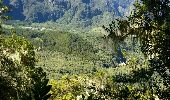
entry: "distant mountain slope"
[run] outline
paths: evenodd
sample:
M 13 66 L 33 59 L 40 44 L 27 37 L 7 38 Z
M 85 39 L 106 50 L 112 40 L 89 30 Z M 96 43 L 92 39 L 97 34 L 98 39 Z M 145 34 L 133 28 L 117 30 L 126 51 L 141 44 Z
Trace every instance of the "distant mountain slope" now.
M 68 24 L 85 27 L 98 24 L 103 22 L 112 20 L 113 16 L 113 15 L 120 16 L 125 16 L 129 14 L 129 12 L 130 8 L 134 1 L 135 0 L 11 0 L 4 0 L 4 2 L 8 5 L 10 5 L 13 10 L 13 11 L 8 14 L 14 17 L 13 18 L 13 19 L 18 20 L 24 20 L 36 22 L 56 21 L 62 24 Z

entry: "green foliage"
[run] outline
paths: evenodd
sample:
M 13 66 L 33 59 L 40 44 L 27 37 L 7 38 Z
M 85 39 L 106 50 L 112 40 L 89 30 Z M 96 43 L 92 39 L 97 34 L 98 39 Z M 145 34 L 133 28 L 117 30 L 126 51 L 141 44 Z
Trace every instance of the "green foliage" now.
M 43 100 L 49 98 L 53 100 L 68 100 L 72 99 L 83 100 L 137 100 L 168 99 L 169 99 L 169 56 L 169 4 L 168 0 L 161 1 L 163 0 L 142 0 L 135 3 L 135 10 L 129 18 L 128 20 L 124 19 L 115 19 L 109 26 L 103 28 L 110 34 L 104 38 L 106 39 L 110 38 L 114 45 L 115 52 L 107 52 L 108 48 L 103 49 L 101 45 L 103 43 L 101 35 L 92 34 L 86 34 L 71 30 L 73 33 L 65 32 L 69 30 L 61 31 L 58 30 L 53 26 L 58 25 L 51 22 L 42 24 L 32 24 L 32 26 L 25 27 L 17 26 L 17 32 L 21 36 L 28 38 L 37 48 L 37 57 L 41 58 L 39 62 L 35 65 L 35 56 L 34 47 L 24 39 L 19 38 L 14 35 L 9 38 L 3 38 L 1 46 L 2 62 L 2 72 L 6 71 L 0 78 L 2 88 L 5 92 L 0 91 L 5 99 L 43 99 Z M 100 8 L 104 8 L 103 3 L 94 0 L 94 7 L 88 8 L 85 1 L 78 1 L 79 5 L 75 4 L 72 9 L 70 5 L 66 5 L 67 10 L 63 7 L 59 8 L 59 10 L 63 10 L 57 15 L 60 19 L 56 22 L 63 23 L 65 28 L 67 23 L 74 27 L 78 27 L 80 26 L 87 27 L 92 25 L 96 25 L 96 23 L 103 23 L 104 20 L 110 21 L 112 14 L 102 11 L 102 15 L 97 11 L 95 7 Z M 51 10 L 47 9 L 48 10 L 41 9 L 41 5 L 44 1 L 39 0 L 32 5 L 32 9 L 30 9 L 27 18 L 31 20 L 38 20 L 37 17 L 51 13 L 57 10 L 55 6 L 50 6 Z M 117 65 L 116 68 L 109 68 L 114 66 L 110 64 L 112 62 L 110 55 L 117 53 L 121 47 L 121 54 L 127 59 L 127 63 L 123 65 Z M 122 11 L 127 7 L 122 4 L 123 0 L 114 1 L 114 3 L 121 6 L 118 7 L 115 5 L 114 9 Z M 46 75 L 41 68 L 35 68 L 38 66 L 43 66 L 48 75 L 47 76 L 51 78 L 49 86 L 48 84 L 49 79 L 46 79 Z M 138 49 L 141 46 L 142 51 L 149 60 L 149 67 L 147 61 Z M 73 3 L 76 1 L 63 1 L 66 4 Z M 101 66 L 108 63 L 108 68 L 102 68 Z M 112 1 L 106 2 L 106 5 L 110 5 Z M 48 94 L 50 87 L 52 96 Z M 11 52 L 8 54 L 3 54 L 7 53 L 6 48 Z M 114 13 L 121 15 L 120 11 Z M 29 4 L 29 1 L 22 1 Z M 74 9 L 74 7 L 79 7 L 79 9 Z M 65 10 L 69 12 L 64 14 Z M 101 20 L 103 15 L 104 19 Z
M 6 20 L 10 17 L 3 14 L 9 12 L 9 7 L 4 5 L 3 4 L 3 0 L 0 0 L 0 18 L 1 16 L 0 20 L 1 18 L 0 22 L 1 24 L 3 20 Z
M 150 100 L 154 98 L 156 98 L 152 96 L 152 89 L 148 88 L 145 82 L 145 85 L 134 83 L 135 84 L 130 84 L 118 83 L 114 82 L 111 77 L 106 74 L 106 72 L 98 72 L 91 76 L 80 75 L 78 76 L 65 76 L 59 80 L 57 81 L 53 80 L 49 83 L 53 85 L 53 87 L 51 91 L 52 95 L 52 98 L 50 99 L 57 100 L 64 100 L 62 99 L 68 100 L 72 99 L 83 100 L 99 100 L 97 99 L 104 100 L 106 99 L 111 100 L 133 100 L 137 100 L 135 99 L 142 100 Z
M 46 79 L 46 75 L 43 71 L 42 68 L 35 68 L 35 57 L 34 46 L 29 42 L 25 39 L 17 37 L 15 34 L 15 32 L 11 32 L 13 36 L 2 36 L 5 32 L 4 33 L 1 26 L 0 28 L 0 54 L 0 90 L 1 96 L 0 94 L 0 99 L 5 100 L 20 100 L 18 99 L 25 100 L 32 100 L 30 99 L 39 100 L 47 100 L 50 96 L 49 92 L 51 87 L 52 86 L 48 85 L 48 80 Z M 2 1 L 0 1 L 0 5 L 1 13 L 0 18 L 1 16 L 1 20 L 7 19 L 6 15 L 4 18 L 4 13 L 5 13 L 9 10 L 7 6 L 3 6 Z
M 5 15 L 4 14 L 8 12 L 9 12 L 9 7 L 8 7 L 4 5 L 3 4 L 3 0 L 0 0 L 0 36 L 3 32 L 2 33 L 2 28 L 1 24 L 5 21 L 3 20 L 6 20 L 10 17 Z
M 34 92 L 31 90 L 38 89 L 39 89 L 37 84 L 43 84 L 44 82 L 44 86 L 39 88 L 41 88 L 41 94 L 43 90 L 45 93 L 40 96 L 44 97 L 44 99 L 42 100 L 45 100 L 45 95 L 48 93 L 49 89 L 48 90 L 44 89 L 50 86 L 47 85 L 46 74 L 41 70 L 43 69 L 39 70 L 41 68 L 35 68 L 35 57 L 34 48 L 32 44 L 26 40 L 13 35 L 12 37 L 2 37 L 1 40 L 0 46 L 1 56 L 1 60 L 0 58 L 1 64 L 0 70 L 1 72 L 1 82 L 2 82 L 1 86 L 5 86 L 5 88 L 1 89 L 1 94 L 2 94 L 0 98 L 4 99 L 6 100 L 7 98 L 10 99 L 10 98 L 15 100 L 16 99 L 20 99 L 29 100 L 34 98 L 37 100 L 41 100 L 35 98 L 38 97 L 37 92 L 38 91 Z M 8 82 L 6 84 L 2 84 L 6 82 Z M 44 73 L 45 74 L 42 74 L 40 73 Z
M 135 10 L 133 15 L 131 16 L 130 17 L 131 24 L 134 26 L 138 26 L 134 28 L 138 34 L 137 35 L 139 36 L 142 46 L 142 52 L 147 55 L 150 60 L 150 69 L 153 70 L 157 71 L 164 79 L 164 84 L 168 86 L 169 88 L 169 82 L 170 78 L 169 73 L 169 58 L 170 54 L 169 49 L 169 40 L 170 42 L 169 34 L 170 30 L 169 29 L 170 22 L 169 15 L 170 10 L 169 2 L 170 4 L 169 0 L 162 1 L 160 0 L 155 1 L 157 2 L 150 0 L 151 1 L 141 0 L 141 2 L 136 2 L 135 4 L 136 10 Z M 162 94 L 161 96 L 164 98 L 166 98 Z
M 94 58 L 95 60 L 95 54 L 94 54 L 96 50 L 93 46 L 93 44 L 88 41 L 86 41 L 88 40 L 79 34 L 76 34 L 68 32 L 57 30 L 48 30 L 48 28 L 42 31 L 41 32 L 41 27 L 40 29 L 32 27 L 33 28 L 28 29 L 16 28 L 18 30 L 16 30 L 18 34 L 19 35 L 29 39 L 36 47 L 37 48 L 41 48 L 41 50 L 48 50 L 61 52 L 65 54 L 72 54 L 89 59 L 90 58 Z
M 56 100 L 61 100 L 66 99 L 64 100 L 76 99 L 76 96 L 81 93 L 81 92 L 83 89 L 83 88 L 80 81 L 79 82 L 80 78 L 77 76 L 68 77 L 67 75 L 65 76 L 63 76 L 60 80 L 56 81 L 55 80 L 51 80 L 50 83 L 53 87 L 52 86 L 51 92 L 52 94 L 51 99 Z
M 169 48 L 169 20 L 169 10 L 170 12 L 169 0 L 162 1 L 162 0 L 153 1 L 151 0 L 150 1 L 146 0 L 140 0 L 142 1 L 136 0 L 138 1 L 134 4 L 135 8 L 135 9 L 131 16 L 130 16 L 128 20 L 120 20 L 122 19 L 117 20 L 116 24 L 114 20 L 109 26 L 109 28 L 104 27 L 105 30 L 109 33 L 108 37 L 111 37 L 116 45 L 114 46 L 118 47 L 120 42 L 124 40 L 129 35 L 133 36 L 138 38 L 140 42 L 142 52 L 144 53 L 146 58 L 149 59 L 149 66 L 146 68 L 141 68 L 143 69 L 133 71 L 130 75 L 124 74 L 126 75 L 119 75 L 115 76 L 115 80 L 118 82 L 124 82 L 122 83 L 129 82 L 127 83 L 140 82 L 149 82 L 148 87 L 152 89 L 152 93 L 153 92 L 160 96 L 158 97 L 164 99 L 169 99 L 168 93 L 170 76 L 169 75 L 169 55 L 170 57 Z M 136 66 L 136 64 L 132 64 L 132 66 Z M 150 94 L 153 95 L 153 93 Z M 160 83 L 159 85 L 157 84 Z
M 132 76 L 130 75 L 131 76 L 124 75 L 124 77 L 120 76 L 121 77 L 117 76 L 115 77 L 119 79 L 116 81 L 121 81 L 125 82 L 126 81 L 130 82 L 135 81 L 140 81 L 140 82 L 144 79 L 147 83 L 148 82 L 153 84 L 148 86 L 154 88 L 153 91 L 157 91 L 155 93 L 159 95 L 159 98 L 163 98 L 165 99 L 170 98 L 166 95 L 168 94 L 169 84 L 169 77 L 170 79 L 169 72 L 169 62 L 168 64 L 170 54 L 169 51 L 169 24 L 169 4 L 170 2 L 168 0 L 162 1 L 161 0 L 155 1 L 149 0 L 151 1 L 145 0 L 141 0 L 140 2 L 137 0 L 137 2 L 133 5 L 135 6 L 135 10 L 129 18 L 129 20 L 118 20 L 118 22 L 113 21 L 109 26 L 109 28 L 104 27 L 106 31 L 110 32 L 109 33 L 108 37 L 112 38 L 115 44 L 118 44 L 128 36 L 126 35 L 136 36 L 139 38 L 141 46 L 142 51 L 149 60 L 150 64 L 148 68 L 139 70 L 133 72 Z M 162 80 L 163 78 L 163 83 L 156 85 L 158 80 L 160 80 L 156 78 L 159 76 Z M 160 89 L 163 84 L 164 90 Z M 152 77 L 155 77 L 155 81 L 154 83 Z M 160 73 L 158 74 L 154 74 L 155 72 Z M 134 78 L 131 80 L 130 76 Z M 143 78 L 141 81 L 140 78 Z M 116 47 L 118 46 L 120 45 L 116 45 Z M 166 94 L 161 94 L 164 93 Z
M 34 94 L 34 99 L 37 100 L 48 100 L 46 99 L 50 98 L 51 94 L 48 93 L 50 90 L 52 86 L 50 85 L 48 85 L 49 79 L 46 78 L 46 73 L 42 71 L 44 70 L 40 67 L 40 68 L 35 69 L 34 73 L 35 73 L 37 74 L 33 75 L 33 79 L 37 82 L 34 84 L 34 88 L 32 90 Z
M 48 77 L 54 79 L 52 78 L 57 79 L 61 77 L 66 74 L 72 75 L 75 74 L 81 74 L 79 73 L 86 74 L 92 74 L 97 69 L 101 69 L 102 63 L 105 62 L 109 62 L 110 56 L 109 58 L 108 52 L 110 51 L 105 51 L 101 46 L 100 48 L 102 41 L 102 37 L 98 37 L 89 35 L 85 33 L 76 33 L 71 32 L 61 31 L 57 29 L 50 30 L 49 25 L 45 25 L 41 26 L 41 25 L 31 26 L 33 28 L 26 28 L 29 27 L 30 26 L 25 26 L 25 27 L 22 26 L 12 27 L 16 29 L 17 36 L 18 35 L 24 37 L 30 40 L 34 45 L 36 49 L 35 52 L 36 52 L 36 56 L 38 60 L 36 66 L 43 66 L 43 68 L 47 73 Z M 7 30 L 6 34 L 7 36 L 11 33 Z M 45 28 L 47 29 L 42 30 L 41 31 L 41 27 Z M 6 29 L 8 29 L 8 25 L 6 25 Z

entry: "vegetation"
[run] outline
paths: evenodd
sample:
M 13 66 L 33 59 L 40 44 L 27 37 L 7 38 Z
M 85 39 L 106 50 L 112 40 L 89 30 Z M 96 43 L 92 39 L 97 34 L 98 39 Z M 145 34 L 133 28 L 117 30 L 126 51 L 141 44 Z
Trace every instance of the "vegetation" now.
M 134 3 L 135 9 L 133 13 L 129 18 L 129 20 L 118 20 L 117 25 L 114 20 L 109 26 L 109 28 L 103 27 L 111 34 L 107 35 L 115 41 L 113 42 L 117 44 L 115 48 L 117 49 L 119 45 L 118 43 L 122 41 L 130 34 L 135 36 L 140 39 L 139 40 L 141 45 L 141 50 L 145 55 L 148 58 L 149 62 L 148 69 L 146 70 L 137 71 L 137 73 L 141 73 L 141 72 L 146 75 L 147 73 L 147 76 L 143 76 L 149 81 L 152 83 L 151 87 L 155 89 L 151 90 L 156 93 L 160 98 L 164 99 L 168 99 L 169 97 L 169 77 L 170 79 L 169 72 L 169 63 L 166 62 L 169 61 L 169 40 L 169 16 L 169 1 L 163 1 L 159 0 L 155 2 L 151 0 L 150 1 L 142 0 L 140 2 L 138 1 L 136 1 L 135 5 Z M 160 85 L 161 84 L 157 85 L 157 79 L 155 84 L 155 81 L 154 83 L 152 78 L 158 77 L 153 74 L 157 73 L 161 77 L 163 82 L 162 85 L 164 85 L 164 89 L 161 88 Z M 141 75 L 140 78 L 142 77 Z
M 15 100 L 21 99 L 22 100 L 42 100 L 46 99 L 53 100 L 130 100 L 169 100 L 170 90 L 170 75 L 169 62 L 170 54 L 169 50 L 170 42 L 169 32 L 170 0 L 149 0 L 137 0 L 134 4 L 134 9 L 131 14 L 131 15 L 126 18 L 116 18 L 108 25 L 104 25 L 103 29 L 90 27 L 95 30 L 82 32 L 81 27 L 79 31 L 72 29 L 70 30 L 66 28 L 60 28 L 62 25 L 57 28 L 55 27 L 56 23 L 52 21 L 40 24 L 36 23 L 31 23 L 16 21 L 7 22 L 6 24 L 2 24 L 2 28 L 4 28 L 1 32 L 0 47 L 1 55 L 0 73 L 2 73 L 0 77 L 0 98 L 10 100 L 10 99 Z M 90 18 L 87 13 L 91 12 L 87 8 L 84 12 L 84 6 L 86 9 L 86 5 L 90 5 L 90 1 L 83 0 L 78 2 L 81 5 L 85 5 L 77 9 L 82 11 L 74 10 L 80 13 L 80 17 L 84 21 L 89 22 L 89 20 L 101 20 L 94 16 Z M 60 8 L 63 12 L 67 8 L 68 12 L 71 9 L 69 3 L 74 4 L 75 1 L 61 1 L 62 5 L 66 4 L 66 7 Z M 68 15 L 63 15 L 66 19 L 62 18 L 57 21 L 61 22 L 67 23 L 68 19 L 74 23 L 78 23 L 76 20 L 67 18 L 72 12 L 68 13 Z M 40 9 L 39 6 L 45 2 L 40 0 L 35 3 L 40 10 L 44 12 L 48 12 L 48 8 L 47 10 Z M 104 7 L 94 0 L 94 4 L 99 4 L 97 8 Z M 114 4 L 121 4 L 123 0 L 115 1 Z M 106 19 L 110 15 L 104 14 Z M 111 0 L 105 3 L 110 5 Z M 86 27 L 86 25 L 78 24 L 81 26 Z M 81 16 L 82 13 L 88 16 Z M 17 30 L 11 32 L 11 29 Z M 14 1 L 19 3 L 19 0 Z M 126 8 L 124 4 L 122 7 Z
M 44 22 L 48 21 L 52 22 L 56 22 L 59 23 L 55 26 L 57 27 L 61 25 L 62 27 L 77 28 L 77 27 L 82 29 L 87 28 L 91 28 L 91 26 L 97 26 L 97 28 L 99 24 L 103 24 L 107 25 L 112 19 L 112 17 L 114 14 L 118 17 L 119 16 L 129 15 L 125 12 L 130 12 L 131 9 L 129 5 L 133 5 L 133 0 L 104 0 L 106 1 L 100 0 L 77 0 L 79 1 L 71 0 L 49 0 L 51 1 L 42 0 L 30 1 L 24 0 L 26 1 L 20 0 L 5 0 L 5 3 L 11 6 L 14 10 L 8 15 L 14 16 L 12 17 L 16 20 L 26 20 L 32 22 Z
M 34 48 L 32 44 L 25 39 L 16 36 L 14 32 L 10 32 L 14 35 L 10 36 L 4 36 L 4 33 L 1 27 L 0 48 L 0 94 L 1 92 L 0 99 L 3 100 L 20 100 L 18 99 L 27 100 L 32 100 L 30 99 L 39 100 L 47 100 L 50 96 L 49 92 L 51 88 L 51 85 L 48 85 L 48 81 L 49 81 L 46 77 L 46 73 L 44 72 L 43 71 L 41 67 L 37 68 L 35 66 L 35 60 L 36 62 Z M 1 8 L 2 12 L 1 16 L 1 20 L 3 20 L 7 18 L 6 16 L 3 16 L 3 13 L 7 12 L 8 10 L 7 6 L 3 6 L 2 1 L 0 1 Z
M 168 63 L 170 59 L 169 58 L 170 54 L 169 49 L 169 44 L 170 38 L 169 31 L 170 33 L 169 26 L 170 20 L 168 16 L 170 12 L 169 7 L 170 9 L 169 5 L 170 1 L 167 0 L 163 1 L 159 0 L 153 3 L 153 1 L 152 0 L 148 1 L 144 0 L 140 0 L 142 1 L 142 5 L 138 2 L 135 3 L 136 11 L 135 11 L 133 16 L 131 16 L 131 19 L 130 19 L 133 25 L 137 25 L 136 30 L 138 31 L 138 35 L 141 41 L 142 52 L 149 57 L 150 63 L 150 67 L 151 73 L 154 73 L 154 71 L 158 72 L 159 74 L 163 79 L 164 85 L 167 85 L 166 90 L 161 93 L 162 92 L 159 88 L 157 91 L 161 98 L 167 99 L 169 98 L 168 93 L 169 95 L 170 78 L 169 71 L 170 67 L 169 63 Z

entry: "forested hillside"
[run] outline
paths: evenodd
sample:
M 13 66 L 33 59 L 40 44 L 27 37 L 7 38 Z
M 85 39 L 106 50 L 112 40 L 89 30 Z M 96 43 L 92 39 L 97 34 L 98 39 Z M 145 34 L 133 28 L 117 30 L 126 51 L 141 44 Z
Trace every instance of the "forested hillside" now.
M 78 27 L 87 27 L 107 23 L 111 20 L 113 19 L 113 15 L 118 16 L 116 17 L 126 16 L 130 14 L 130 10 L 132 10 L 132 5 L 134 1 L 135 0 L 15 0 L 9 1 L 11 0 L 5 0 L 4 2 L 11 7 L 12 11 L 8 14 L 12 16 L 14 20 L 23 20 L 35 22 L 41 22 L 54 21 L 59 23 L 60 24 L 68 25 Z
M 0 0 L 0 100 L 170 100 L 170 28 L 170 0 L 85 0 Z

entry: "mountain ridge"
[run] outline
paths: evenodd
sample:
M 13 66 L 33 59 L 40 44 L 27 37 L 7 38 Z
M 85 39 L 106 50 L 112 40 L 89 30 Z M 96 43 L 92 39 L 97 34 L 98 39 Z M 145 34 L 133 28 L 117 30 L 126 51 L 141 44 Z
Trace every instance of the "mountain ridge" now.
M 44 22 L 51 21 L 66 25 L 71 25 L 79 27 L 80 26 L 84 27 L 93 26 L 97 25 L 98 24 L 111 22 L 109 21 L 112 20 L 114 16 L 119 17 L 128 16 L 134 1 L 135 0 L 15 0 L 11 1 L 9 0 L 5 0 L 5 4 L 10 6 L 12 10 L 9 14 L 9 15 L 13 17 L 14 20 L 22 20 L 41 23 Z

